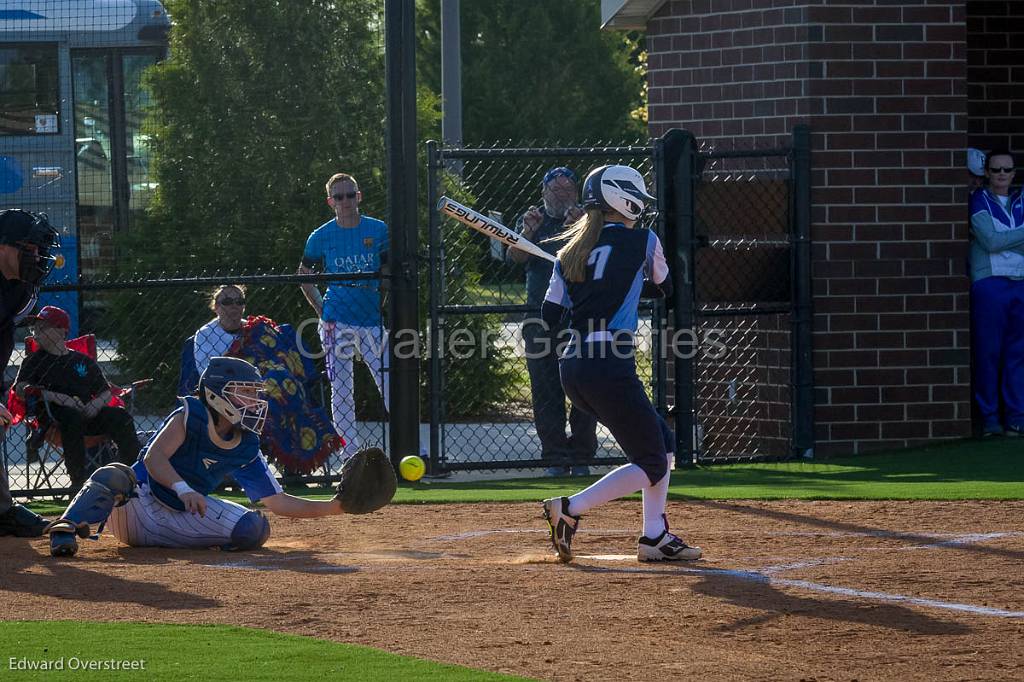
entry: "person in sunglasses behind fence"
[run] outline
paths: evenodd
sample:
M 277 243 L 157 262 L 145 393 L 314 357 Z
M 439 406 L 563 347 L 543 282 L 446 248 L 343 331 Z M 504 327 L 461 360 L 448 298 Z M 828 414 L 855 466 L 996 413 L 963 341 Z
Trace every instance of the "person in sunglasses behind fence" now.
M 505 256 L 513 262 L 525 264 L 528 310 L 522 329 L 536 431 L 541 445 L 541 458 L 551 464 L 545 473 L 550 476 L 587 475 L 597 450 L 596 421 L 591 414 L 571 405 L 567 415 L 565 394 L 559 381 L 557 353 L 548 341 L 564 329 L 564 321 L 556 330 L 546 330 L 540 318 L 540 311 L 552 272 L 552 262 L 517 249 L 508 249 Z M 578 203 L 577 176 L 569 167 L 559 166 L 547 170 L 540 184 L 542 205 L 531 207 L 517 220 L 517 228 L 524 237 L 553 255 L 560 244 L 551 240 L 563 233 L 567 225 L 580 218 L 584 214 Z M 571 435 L 566 434 L 567 421 Z
M 981 417 L 983 437 L 1003 435 L 1016 436 L 1024 434 L 1024 199 L 1019 189 L 1014 192 L 1012 185 L 1015 175 L 1014 156 L 1006 149 L 996 149 L 987 154 L 984 169 L 988 185 L 973 192 L 969 200 L 971 228 L 970 265 L 971 281 L 971 337 L 974 356 L 974 398 Z
M 194 338 L 194 357 L 197 375 L 201 375 L 208 365 L 211 358 L 225 355 L 241 330 L 245 308 L 245 288 L 241 285 L 223 285 L 216 289 L 210 301 L 210 309 L 217 316 L 198 330 Z
M 301 284 L 303 293 L 320 319 L 319 332 L 325 354 L 325 363 L 332 390 L 331 407 L 335 430 L 347 441 L 345 455 L 349 456 L 360 449 L 360 440 L 356 428 L 354 392 L 354 358 L 358 353 L 369 370 L 383 399 L 385 410 L 389 409 L 388 343 L 381 312 L 380 284 L 379 280 L 335 281 L 328 286 L 324 297 L 315 283 Z M 362 194 L 355 179 L 348 173 L 336 173 L 326 182 L 327 202 L 334 212 L 334 217 L 312 232 L 307 239 L 298 274 L 324 273 L 341 274 L 378 272 L 386 265 L 389 242 L 388 227 L 383 221 L 359 213 Z

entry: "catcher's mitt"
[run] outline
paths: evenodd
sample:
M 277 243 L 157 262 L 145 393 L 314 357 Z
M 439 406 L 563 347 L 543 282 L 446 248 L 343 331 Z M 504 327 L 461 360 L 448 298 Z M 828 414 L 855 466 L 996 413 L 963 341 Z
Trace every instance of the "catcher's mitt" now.
M 397 488 L 397 479 L 391 463 L 383 451 L 378 448 L 370 448 L 358 452 L 345 462 L 340 473 L 341 478 L 335 497 L 340 503 L 344 512 L 352 514 L 363 514 L 372 512 L 385 506 L 392 500 Z

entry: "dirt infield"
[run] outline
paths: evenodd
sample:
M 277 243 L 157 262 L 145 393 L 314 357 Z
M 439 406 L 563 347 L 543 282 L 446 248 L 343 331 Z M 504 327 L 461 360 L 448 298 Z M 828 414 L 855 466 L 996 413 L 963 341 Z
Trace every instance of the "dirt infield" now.
M 705 549 L 704 560 L 682 566 L 639 564 L 633 557 L 639 502 L 613 503 L 586 517 L 576 544 L 581 557 L 569 567 L 551 562 L 538 505 L 393 506 L 376 515 L 313 521 L 273 518 L 274 533 L 265 549 L 252 554 L 127 548 L 109 536 L 87 543 L 73 562 L 50 559 L 45 540 L 0 539 L 0 613 L 11 619 L 78 619 L 239 624 L 363 644 L 415 656 L 546 679 L 569 680 L 618 679 L 901 680 L 1024 679 L 1024 502 L 696 502 L 669 504 L 674 530 Z

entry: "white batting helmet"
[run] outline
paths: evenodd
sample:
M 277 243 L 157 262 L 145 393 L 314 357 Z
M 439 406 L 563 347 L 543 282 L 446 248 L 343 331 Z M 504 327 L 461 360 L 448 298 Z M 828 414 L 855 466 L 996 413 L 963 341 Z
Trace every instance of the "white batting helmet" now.
M 591 171 L 585 180 L 583 190 L 583 207 L 598 207 L 604 210 L 614 210 L 631 220 L 639 220 L 647 204 L 657 199 L 648 193 L 642 175 L 634 168 L 622 165 L 606 165 Z

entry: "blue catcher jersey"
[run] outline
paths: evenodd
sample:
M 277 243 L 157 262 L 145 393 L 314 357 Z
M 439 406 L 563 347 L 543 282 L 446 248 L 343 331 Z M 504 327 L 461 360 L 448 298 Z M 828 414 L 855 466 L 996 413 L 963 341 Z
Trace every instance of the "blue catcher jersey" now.
M 251 431 L 242 430 L 241 443 L 230 449 L 220 448 L 210 440 L 208 429 L 209 416 L 206 408 L 197 397 L 181 398 L 183 405 L 168 416 L 160 430 L 177 414 L 185 412 L 186 439 L 170 459 L 170 464 L 182 479 L 197 492 L 205 496 L 213 492 L 228 475 L 232 476 L 243 488 L 252 502 L 282 492 L 259 448 L 259 437 Z M 140 452 L 139 461 L 132 465 L 140 484 L 148 482 L 153 495 L 168 507 L 185 512 L 184 505 L 173 490 L 150 478 L 142 460 L 152 440 Z
M 590 332 L 626 330 L 636 332 L 640 295 L 645 277 L 659 285 L 668 276 L 668 268 L 658 236 L 649 230 L 626 228 L 622 223 L 606 223 L 598 240 L 589 257 L 586 278 L 583 282 L 568 282 L 564 279 L 560 261 L 555 264 L 545 299 L 569 310 L 570 322 L 569 327 L 585 338 Z
M 358 225 L 351 228 L 339 227 L 334 218 L 312 232 L 307 241 L 302 260 L 305 265 L 323 273 L 366 273 L 379 271 L 381 264 L 381 254 L 388 250 L 389 239 L 387 225 L 378 219 L 362 216 Z M 374 280 L 333 283 L 328 287 L 323 306 L 323 320 L 352 326 L 379 327 L 382 322 L 379 283 Z

